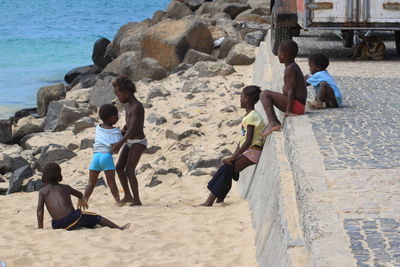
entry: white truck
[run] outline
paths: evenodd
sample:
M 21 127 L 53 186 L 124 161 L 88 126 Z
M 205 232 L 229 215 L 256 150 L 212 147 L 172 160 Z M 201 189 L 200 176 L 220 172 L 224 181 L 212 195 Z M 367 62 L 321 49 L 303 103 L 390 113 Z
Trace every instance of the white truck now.
M 352 47 L 354 30 L 371 31 L 393 31 L 395 35 L 395 40 L 397 53 L 400 55 L 400 0 L 321 0 L 270 0 L 272 20 L 271 25 L 271 35 L 272 49 L 275 55 L 279 44 L 282 40 L 290 39 L 294 36 L 299 36 L 301 29 L 320 29 L 341 30 L 344 44 L 345 47 Z

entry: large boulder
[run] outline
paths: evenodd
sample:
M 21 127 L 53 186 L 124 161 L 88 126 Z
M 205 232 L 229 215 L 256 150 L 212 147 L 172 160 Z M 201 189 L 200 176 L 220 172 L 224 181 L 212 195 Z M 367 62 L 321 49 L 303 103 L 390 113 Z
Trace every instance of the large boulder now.
M 232 48 L 234 46 L 240 42 L 238 39 L 234 38 L 231 38 L 227 37 L 229 38 L 224 38 L 224 39 L 221 44 L 219 51 L 218 58 L 222 59 L 227 57 L 229 53 L 229 52 Z
M 164 19 L 167 18 L 167 12 L 166 12 L 162 10 L 160 10 L 156 11 L 153 15 L 153 16 L 151 20 L 151 25 L 154 25 L 158 23 Z
M 41 132 L 43 131 L 43 126 L 44 120 L 45 119 L 41 118 L 38 119 L 31 116 L 23 118 L 22 119 L 18 121 L 18 123 L 14 125 L 13 130 L 13 141 L 14 143 L 18 143 L 20 139 L 29 134 Z
M 215 168 L 221 165 L 221 161 L 224 155 L 223 154 L 219 154 L 211 155 L 202 150 L 197 149 L 185 155 L 181 158 L 181 160 L 187 167 L 189 171 L 191 171 L 200 168 L 208 168 L 213 167 Z
M 172 19 L 178 19 L 182 18 L 186 16 L 193 15 L 193 11 L 188 7 L 184 4 L 178 1 L 170 1 L 172 2 L 168 5 L 167 12 L 167 16 Z
M 183 61 L 183 63 L 190 64 L 194 64 L 200 61 L 217 61 L 217 59 L 212 56 L 208 54 L 197 51 L 193 49 L 189 49 L 187 52 Z
M 205 0 L 184 0 L 184 4 L 189 8 L 191 9 L 189 10 L 195 11 L 204 3 L 207 1 Z
M 216 3 L 212 2 L 206 2 L 200 6 L 196 11 L 195 14 L 198 15 L 208 14 L 212 17 L 221 12 L 222 12 L 222 9 L 220 5 Z
M 100 69 L 95 65 L 87 65 L 89 66 L 78 67 L 71 70 L 67 73 L 64 77 L 65 82 L 71 85 L 72 83 L 77 84 L 82 76 L 82 75 L 91 74 L 96 74 L 100 72 Z
M 155 59 L 146 57 L 141 60 L 137 66 L 134 71 L 134 77 L 133 81 L 143 80 L 141 79 L 148 78 L 154 80 L 160 80 L 166 77 L 167 73 L 164 67 L 156 60 Z
M 38 112 L 39 116 L 43 117 L 46 115 L 49 103 L 52 101 L 56 101 L 61 99 L 65 97 L 66 93 L 66 88 L 64 84 L 63 83 L 59 83 L 59 84 L 52 85 L 50 86 L 46 86 L 39 88 L 37 95 L 37 100 Z
M 14 118 L 14 123 L 17 123 L 20 119 L 31 115 L 33 116 L 37 116 L 38 112 L 37 108 L 23 108 L 25 109 L 21 109 L 16 112 L 15 111 Z
M 74 123 L 74 127 L 72 131 L 73 131 L 74 134 L 77 134 L 85 129 L 95 127 L 96 125 L 96 121 L 94 118 L 88 117 L 83 117 Z
M 54 144 L 51 144 L 47 146 L 42 148 L 41 151 L 39 158 L 36 163 L 37 163 L 37 169 L 41 171 L 42 169 L 47 163 L 52 162 L 61 163 L 66 161 L 76 156 L 77 155 L 73 152 L 67 149 L 66 147 Z
M 109 64 L 107 66 L 103 71 L 103 73 L 105 73 L 109 72 L 121 75 L 124 75 L 128 77 L 132 80 L 136 79 L 135 78 L 135 70 L 137 66 L 140 61 L 140 54 L 142 53 L 135 51 L 129 51 L 122 54 L 114 60 Z
M 92 113 L 92 110 L 82 108 L 78 108 L 70 105 L 67 101 L 52 101 L 49 106 L 44 123 L 44 131 L 62 131 L 79 119 Z
M 271 23 L 271 20 L 266 19 L 269 17 L 265 16 L 261 16 L 256 14 L 250 14 L 252 13 L 246 14 L 246 11 L 238 15 L 235 19 L 235 21 L 243 22 L 246 21 L 252 22 L 260 24 L 264 24 Z
M 231 65 L 247 65 L 252 64 L 255 60 L 254 47 L 246 43 L 242 42 L 243 43 L 236 44 L 230 51 L 226 59 L 226 62 Z
M 210 54 L 213 46 L 213 39 L 207 25 L 200 20 L 191 18 L 186 18 L 178 21 L 169 19 L 164 20 L 157 24 L 151 27 L 147 30 L 143 39 L 142 47 L 143 57 L 151 57 L 158 61 L 162 66 L 168 70 L 175 68 L 183 59 L 187 51 L 191 48 L 201 52 Z
M 231 18 L 231 19 L 235 19 L 236 16 L 242 12 L 246 10 L 251 8 L 250 5 L 246 4 L 228 3 L 227 3 L 223 5 L 222 10 L 223 12 L 228 14 Z
M 0 143 L 2 143 L 7 144 L 12 142 L 12 121 L 8 119 L 4 119 L 6 120 L 0 120 Z
M 130 51 L 136 51 L 140 52 L 141 48 L 141 44 L 143 37 L 144 33 L 148 28 L 150 24 L 146 21 L 142 22 L 132 22 L 128 23 L 120 28 L 113 40 L 107 48 L 106 55 L 107 55 L 114 59 L 118 57 L 125 52 Z
M 85 89 L 76 90 L 74 91 L 72 90 L 68 92 L 65 99 L 68 100 L 74 101 L 78 103 L 88 103 L 90 99 L 90 92 L 92 88 L 87 88 Z
M 93 86 L 91 90 L 90 99 L 89 103 L 92 105 L 99 107 L 104 104 L 111 103 L 116 97 L 114 93 L 114 89 L 112 85 L 112 80 L 115 78 L 112 76 L 108 76 L 103 79 L 99 79 L 95 85 L 96 86 Z
M 262 40 L 263 41 L 265 37 L 265 33 L 261 31 L 254 31 L 256 32 L 251 32 L 245 35 L 244 41 L 249 44 L 255 46 L 259 46 Z
M 12 145 L 14 146 L 8 146 L 0 147 L 1 148 L 0 157 L 0 174 L 4 174 L 9 172 L 13 172 L 18 169 L 24 166 L 29 164 L 27 160 L 21 156 L 22 152 L 22 148 L 17 145 Z
M 108 46 L 111 42 L 106 38 L 99 38 L 95 43 L 93 48 L 92 57 L 93 63 L 101 69 L 101 70 L 105 68 L 111 61 L 112 60 L 110 56 L 106 55 L 106 50 Z
M 59 132 L 45 132 L 35 133 L 27 135 L 20 140 L 20 145 L 27 151 L 31 150 L 35 151 L 39 151 L 43 147 L 47 146 L 49 144 L 56 144 L 61 145 L 66 147 L 73 142 L 79 143 L 79 140 L 76 140 L 74 134 L 70 131 L 63 131 Z
M 224 76 L 229 75 L 235 72 L 235 69 L 231 66 L 223 62 L 222 62 L 201 61 L 201 62 L 196 63 L 192 68 L 185 72 L 183 76 L 187 78 L 199 76 L 197 77 L 205 77 Z
M 8 195 L 17 192 L 21 192 L 22 190 L 22 185 L 24 180 L 32 176 L 33 174 L 33 170 L 29 167 L 31 166 L 26 165 L 18 169 L 13 173 L 9 179 L 9 187 L 6 193 L 6 195 Z

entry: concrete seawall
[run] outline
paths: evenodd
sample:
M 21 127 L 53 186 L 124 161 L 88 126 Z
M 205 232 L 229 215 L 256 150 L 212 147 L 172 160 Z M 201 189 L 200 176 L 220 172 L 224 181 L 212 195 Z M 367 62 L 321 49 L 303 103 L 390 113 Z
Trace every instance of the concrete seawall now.
M 259 163 L 245 170 L 240 176 L 238 190 L 242 197 L 248 200 L 252 211 L 253 224 L 256 232 L 257 260 L 260 266 L 354 266 L 355 263 L 350 254 L 345 239 L 345 234 L 340 226 L 340 222 L 336 213 L 330 209 L 331 205 L 329 198 L 321 156 L 311 129 L 309 119 L 307 115 L 287 119 L 284 124 L 282 132 L 275 132 L 267 138 Z M 265 42 L 261 43 L 257 55 L 253 73 L 253 83 L 260 86 L 263 90 L 267 89 L 280 92 L 283 84 L 283 73 L 284 67 L 271 52 L 268 35 Z M 265 113 L 259 102 L 256 108 L 266 121 Z M 282 117 L 282 113 L 278 112 L 278 117 Z

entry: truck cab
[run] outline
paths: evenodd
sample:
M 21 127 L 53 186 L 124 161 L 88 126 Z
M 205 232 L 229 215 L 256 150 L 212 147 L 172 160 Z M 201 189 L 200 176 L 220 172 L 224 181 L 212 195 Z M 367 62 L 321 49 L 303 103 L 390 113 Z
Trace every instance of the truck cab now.
M 283 40 L 290 39 L 294 36 L 298 36 L 301 30 L 313 29 L 324 30 L 322 29 L 341 30 L 345 47 L 351 47 L 353 44 L 353 34 L 354 30 L 364 30 L 369 31 L 373 30 L 386 31 L 394 31 L 397 52 L 400 56 L 400 0 L 333 0 L 329 1 L 313 0 L 271 0 L 271 13 L 272 17 L 271 28 L 271 39 L 273 52 L 276 56 L 279 43 Z

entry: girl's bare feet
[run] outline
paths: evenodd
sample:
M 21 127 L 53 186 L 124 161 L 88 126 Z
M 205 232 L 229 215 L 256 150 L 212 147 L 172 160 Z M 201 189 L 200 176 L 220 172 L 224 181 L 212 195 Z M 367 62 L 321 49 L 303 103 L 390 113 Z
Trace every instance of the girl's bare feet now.
M 128 223 L 124 225 L 119 228 L 120 230 L 124 230 L 129 229 L 129 228 L 131 224 L 132 223 Z
M 268 127 L 267 128 L 263 130 L 262 134 L 262 138 L 265 138 L 273 132 L 275 131 L 279 131 L 281 129 L 281 125 L 277 124 L 278 125 L 268 125 Z
M 120 203 L 127 204 L 132 202 L 135 200 L 133 198 L 125 197 L 122 199 L 121 199 Z
M 135 200 L 131 201 L 130 207 L 131 206 L 142 206 L 142 204 L 140 200 Z

